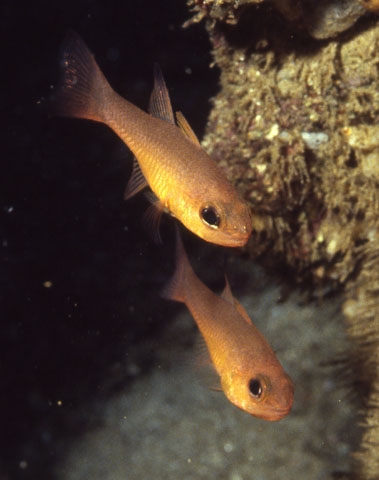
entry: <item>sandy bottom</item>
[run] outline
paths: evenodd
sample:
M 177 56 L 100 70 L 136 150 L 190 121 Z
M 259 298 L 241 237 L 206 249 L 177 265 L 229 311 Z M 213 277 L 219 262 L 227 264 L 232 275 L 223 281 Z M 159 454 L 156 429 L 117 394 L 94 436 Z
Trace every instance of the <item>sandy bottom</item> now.
M 128 389 L 103 404 L 96 405 L 93 412 L 86 412 L 87 416 L 97 416 L 98 426 L 86 432 L 67 447 L 65 455 L 57 470 L 59 480 L 180 479 L 225 479 L 232 480 L 297 479 L 318 480 L 332 478 L 332 472 L 345 472 L 349 470 L 349 453 L 359 436 L 354 417 L 354 408 L 335 368 L 330 364 L 342 350 L 349 348 L 343 333 L 343 322 L 340 312 L 340 297 L 308 302 L 295 290 L 284 302 L 278 303 L 281 292 L 277 285 L 261 273 L 254 273 L 256 287 L 247 295 L 240 296 L 234 292 L 274 348 L 295 383 L 295 402 L 291 414 L 280 422 L 272 423 L 256 419 L 232 406 L 220 392 L 213 391 L 206 386 L 196 367 L 188 367 L 188 361 L 195 357 L 196 346 L 188 346 L 188 340 L 194 333 L 193 321 L 184 306 L 158 345 L 144 346 L 153 350 L 156 357 L 156 365 L 149 374 L 138 377 Z

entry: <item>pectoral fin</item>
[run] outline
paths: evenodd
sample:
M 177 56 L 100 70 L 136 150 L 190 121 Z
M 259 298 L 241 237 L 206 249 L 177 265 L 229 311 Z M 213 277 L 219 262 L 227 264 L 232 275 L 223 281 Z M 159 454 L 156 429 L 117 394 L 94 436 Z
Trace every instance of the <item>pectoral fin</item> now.
M 162 215 L 165 210 L 164 204 L 157 198 L 153 192 L 148 192 L 145 197 L 152 203 L 148 208 L 144 214 L 143 219 L 143 223 L 145 227 L 151 235 L 153 239 L 156 243 L 163 243 L 160 234 L 159 227 Z
M 211 358 L 205 341 L 201 334 L 199 333 L 196 338 L 194 348 L 194 356 L 196 371 L 199 380 L 202 385 L 212 390 L 217 391 L 222 391 L 222 389 L 219 376 L 216 371 Z

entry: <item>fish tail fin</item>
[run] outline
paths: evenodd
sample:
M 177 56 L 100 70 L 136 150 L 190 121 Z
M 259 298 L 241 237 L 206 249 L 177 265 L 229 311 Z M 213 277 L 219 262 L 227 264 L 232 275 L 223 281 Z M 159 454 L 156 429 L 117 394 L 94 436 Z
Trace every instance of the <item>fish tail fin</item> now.
M 182 242 L 179 231 L 179 229 L 176 225 L 176 269 L 174 274 L 161 292 L 161 296 L 164 298 L 185 303 L 186 297 L 186 292 L 187 276 L 193 274 L 194 274 Z
M 61 82 L 56 94 L 53 98 L 53 107 L 57 115 L 83 118 L 99 122 L 103 121 L 103 117 L 102 112 L 104 103 L 108 95 L 113 93 L 113 91 L 96 62 L 94 57 L 82 39 L 77 33 L 70 31 L 67 35 L 62 46 L 63 53 L 61 62 L 62 74 Z

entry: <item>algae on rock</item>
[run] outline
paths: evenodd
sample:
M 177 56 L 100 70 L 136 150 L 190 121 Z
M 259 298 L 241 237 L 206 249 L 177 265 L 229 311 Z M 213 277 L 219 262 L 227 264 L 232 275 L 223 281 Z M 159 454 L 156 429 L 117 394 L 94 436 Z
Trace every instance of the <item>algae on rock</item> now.
M 346 352 L 355 377 L 350 381 L 362 393 L 364 431 L 360 450 L 355 455 L 354 475 L 361 479 L 378 479 L 379 465 L 379 353 L 379 47 L 379 24 L 376 16 L 368 17 L 351 28 L 364 11 L 357 1 L 311 2 L 281 2 L 288 10 L 282 17 L 264 2 L 259 5 L 227 1 L 189 1 L 205 19 L 213 47 L 214 62 L 221 69 L 221 90 L 214 100 L 203 145 L 225 170 L 252 207 L 255 231 L 249 245 L 251 256 L 260 258 L 273 266 L 279 262 L 289 267 L 298 281 L 311 280 L 315 285 L 344 288 L 346 297 L 344 308 L 347 332 L 354 342 L 353 352 Z M 314 36 L 303 24 L 303 30 L 298 28 L 299 19 L 304 19 L 305 5 L 312 5 L 311 12 L 325 8 L 323 20 L 328 25 L 328 16 L 347 5 L 356 20 L 335 26 L 334 33 L 329 31 Z M 349 27 L 349 34 L 335 35 Z M 311 37 L 332 39 L 320 42 Z M 338 15 L 331 19 L 338 23 Z

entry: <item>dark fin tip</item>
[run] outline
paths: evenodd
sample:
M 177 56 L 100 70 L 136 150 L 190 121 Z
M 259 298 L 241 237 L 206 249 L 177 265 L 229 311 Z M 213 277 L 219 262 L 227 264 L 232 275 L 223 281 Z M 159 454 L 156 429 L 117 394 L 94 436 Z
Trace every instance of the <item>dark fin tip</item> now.
M 61 59 L 60 63 L 61 71 L 61 79 L 51 98 L 54 112 L 56 115 L 83 118 L 99 121 L 98 115 L 96 111 L 96 104 L 99 99 L 94 97 L 94 87 L 100 92 L 105 80 L 92 54 L 80 36 L 74 30 L 69 30 L 66 35 L 61 47 Z

